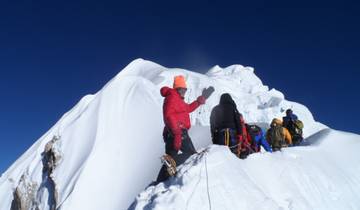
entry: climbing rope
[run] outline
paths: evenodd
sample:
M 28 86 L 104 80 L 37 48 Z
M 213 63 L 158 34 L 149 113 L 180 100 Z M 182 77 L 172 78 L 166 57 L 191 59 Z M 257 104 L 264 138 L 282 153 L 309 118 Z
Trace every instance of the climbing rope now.
M 212 209 L 211 202 L 209 187 L 209 179 L 208 175 L 207 162 L 207 155 L 206 151 L 204 156 L 205 160 L 205 165 L 206 177 L 207 193 L 209 205 L 209 210 L 210 210 Z
M 198 186 L 201 181 L 202 175 L 202 169 L 201 167 L 199 174 L 199 178 L 193 189 L 193 190 L 186 203 L 186 210 L 187 210 L 191 199 L 193 196 L 193 195 L 195 192 Z M 204 150 L 199 153 L 197 153 L 198 156 L 203 155 L 205 152 L 205 150 Z

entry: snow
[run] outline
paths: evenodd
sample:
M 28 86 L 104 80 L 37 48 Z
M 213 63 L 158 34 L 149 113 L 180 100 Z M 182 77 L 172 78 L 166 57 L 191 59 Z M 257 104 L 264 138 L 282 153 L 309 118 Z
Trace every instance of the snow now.
M 303 105 L 288 101 L 280 91 L 266 87 L 255 74 L 254 68 L 235 65 L 224 68 L 215 66 L 205 74 L 201 74 L 177 68 L 171 69 L 143 59 L 137 59 L 132 62 L 95 94 L 86 96 L 72 109 L 68 112 L 3 174 L 0 179 L 0 210 L 10 210 L 15 188 L 21 189 L 30 184 L 36 189 L 35 193 L 24 193 L 24 197 L 28 198 L 31 208 L 50 209 L 51 203 L 45 201 L 51 197 L 56 197 L 56 205 L 59 210 L 76 209 L 126 209 L 133 203 L 132 208 L 141 209 L 145 206 L 160 209 L 180 209 L 184 207 L 183 201 L 190 197 L 188 209 L 208 209 L 205 185 L 204 161 L 208 163 L 208 178 L 212 209 L 234 209 L 233 206 L 243 209 L 312 209 L 338 209 L 338 207 L 360 208 L 358 200 L 359 188 L 359 156 L 354 152 L 359 146 L 359 136 L 331 130 L 326 132 L 321 130 L 328 127 L 315 121 L 310 111 Z M 211 110 L 219 101 L 221 93 L 229 92 L 236 102 L 239 110 L 244 116 L 246 121 L 260 124 L 266 126 L 275 117 L 282 117 L 287 108 L 292 108 L 305 124 L 304 133 L 310 146 L 304 147 L 289 148 L 280 153 L 262 153 L 253 155 L 245 160 L 237 159 L 223 147 L 210 146 L 209 119 Z M 194 157 L 181 167 L 179 176 L 166 183 L 146 188 L 155 178 L 161 166 L 159 157 L 164 153 L 164 144 L 162 138 L 162 98 L 159 93 L 160 87 L 172 85 L 173 76 L 183 74 L 187 80 L 188 90 L 185 100 L 189 102 L 201 94 L 202 89 L 211 85 L 215 87 L 215 91 L 208 101 L 191 115 L 192 128 L 190 134 L 197 149 L 207 148 L 207 152 Z M 57 196 L 52 195 L 52 190 L 46 187 L 37 189 L 45 180 L 43 172 L 43 154 L 45 146 L 55 135 L 59 139 L 52 149 L 62 157 L 50 177 L 54 180 Z M 277 171 L 283 171 L 279 180 Z M 217 190 L 222 196 L 213 196 Z M 198 185 L 195 190 L 194 183 Z M 310 192 L 308 197 L 305 192 Z
M 360 146 L 360 137 L 356 135 L 327 129 L 320 132 L 315 138 L 308 139 L 314 146 L 285 148 L 282 152 L 252 154 L 245 160 L 241 160 L 231 153 L 227 147 L 214 145 L 209 147 L 202 153 L 194 155 L 184 164 L 180 166 L 178 175 L 163 183 L 149 187 L 139 195 L 130 209 L 211 209 L 228 209 L 358 209 L 360 205 L 360 175 L 360 164 L 354 164 L 354 160 L 358 161 L 360 157 L 358 150 Z

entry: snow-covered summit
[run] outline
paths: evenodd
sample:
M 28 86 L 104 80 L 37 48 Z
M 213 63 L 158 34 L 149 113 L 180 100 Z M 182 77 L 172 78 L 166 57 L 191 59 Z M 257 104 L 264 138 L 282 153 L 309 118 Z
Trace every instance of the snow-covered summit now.
M 237 104 L 238 108 L 242 113 L 247 121 L 252 122 L 259 122 L 268 123 L 275 117 L 282 117 L 286 109 L 291 108 L 297 113 L 302 116 L 302 120 L 309 126 L 305 126 L 305 135 L 307 136 L 325 127 L 324 125 L 315 122 L 311 112 L 303 105 L 285 100 L 285 96 L 279 91 L 275 89 L 270 89 L 255 75 L 253 67 L 245 67 L 241 65 L 233 65 L 223 68 L 219 66 L 215 66 L 208 71 L 205 75 L 198 73 L 177 68 L 166 68 L 155 63 L 141 59 L 136 59 L 121 71 L 114 79 L 132 76 L 148 80 L 159 88 L 163 86 L 171 86 L 175 75 L 181 74 L 185 76 L 188 87 L 188 91 L 186 97 L 188 101 L 193 100 L 201 93 L 202 89 L 211 85 L 215 87 L 215 93 L 203 107 L 201 112 L 193 113 L 192 118 L 193 124 L 198 123 L 202 125 L 209 125 L 209 115 L 212 107 L 218 103 L 221 94 L 226 92 L 231 94 Z
M 215 91 L 208 101 L 191 115 L 191 124 L 202 132 L 195 129 L 191 130 L 194 143 L 199 148 L 208 146 L 210 142 L 209 138 L 200 142 L 200 136 L 210 135 L 208 131 L 210 111 L 219 101 L 220 95 L 226 92 L 231 94 L 236 102 L 239 110 L 244 115 L 245 121 L 267 124 L 275 117 L 282 117 L 286 108 L 292 108 L 305 124 L 304 133 L 306 137 L 311 135 L 326 127 L 314 120 L 310 111 L 303 105 L 285 100 L 284 95 L 278 91 L 264 86 L 251 67 L 235 65 L 224 68 L 217 66 L 209 70 L 208 74 L 202 74 L 178 68 L 169 69 L 155 63 L 141 59 L 137 59 L 132 62 L 95 94 L 86 96 L 72 109 L 68 112 L 3 174 L 0 179 L 0 210 L 6 210 L 20 202 L 29 209 L 50 209 L 54 206 L 58 209 L 126 209 L 133 202 L 135 197 L 155 178 L 160 166 L 159 158 L 164 152 L 162 136 L 162 104 L 163 100 L 158 91 L 163 86 L 172 86 L 173 76 L 181 74 L 185 76 L 188 88 L 185 100 L 190 102 L 200 95 L 202 89 L 211 85 L 215 87 Z

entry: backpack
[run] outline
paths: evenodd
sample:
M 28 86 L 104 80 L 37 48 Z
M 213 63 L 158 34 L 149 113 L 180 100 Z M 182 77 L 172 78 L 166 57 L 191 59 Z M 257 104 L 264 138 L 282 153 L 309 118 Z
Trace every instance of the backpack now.
M 268 135 L 270 139 L 270 143 L 273 148 L 277 148 L 279 149 L 284 145 L 286 145 L 284 132 L 283 130 L 284 128 L 280 125 L 275 125 L 277 126 L 273 126 L 269 129 L 269 133 Z
M 290 120 L 287 127 L 292 137 L 293 136 L 301 136 L 303 135 L 303 131 L 302 130 L 304 126 L 302 121 L 298 120 Z
M 302 130 L 304 127 L 303 122 L 299 120 L 297 120 L 296 119 L 295 124 L 297 128 Z
M 260 139 L 258 137 L 263 135 L 262 130 L 259 126 L 255 125 L 250 125 L 246 124 L 246 128 L 248 133 L 248 135 L 250 139 L 248 139 L 249 142 L 254 153 L 255 152 L 259 152 L 260 150 L 260 145 L 258 141 L 257 140 L 256 142 L 257 136 L 259 141 Z

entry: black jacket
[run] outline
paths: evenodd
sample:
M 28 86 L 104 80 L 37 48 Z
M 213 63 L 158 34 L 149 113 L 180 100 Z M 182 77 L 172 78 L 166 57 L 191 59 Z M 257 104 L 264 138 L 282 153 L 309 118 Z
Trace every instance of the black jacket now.
M 242 130 L 240 122 L 240 116 L 241 116 L 236 107 L 235 103 L 229 94 L 226 93 L 221 96 L 220 103 L 216 106 L 213 109 L 210 116 L 210 120 L 211 134 L 213 138 L 216 136 L 216 132 L 220 131 L 222 129 L 226 128 L 230 128 L 235 130 L 237 134 L 240 134 Z

